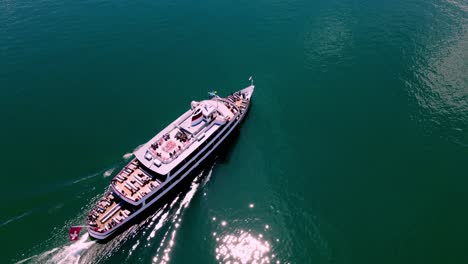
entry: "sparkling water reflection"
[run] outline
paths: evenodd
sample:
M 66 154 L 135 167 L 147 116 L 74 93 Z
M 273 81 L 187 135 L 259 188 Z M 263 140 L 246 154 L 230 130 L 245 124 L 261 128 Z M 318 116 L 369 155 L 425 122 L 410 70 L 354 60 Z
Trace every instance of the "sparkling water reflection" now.
M 432 22 L 435 25 L 452 25 L 448 28 L 440 26 L 434 33 L 430 27 L 431 34 L 422 34 L 416 36 L 416 42 L 424 44 L 416 50 L 410 75 L 405 81 L 406 87 L 418 106 L 418 111 L 414 118 L 426 125 L 428 133 L 433 133 L 437 131 L 443 132 L 443 136 L 454 142 L 465 145 L 467 144 L 466 129 L 466 120 L 468 120 L 468 82 L 467 73 L 468 45 L 467 8 L 465 4 L 454 1 L 436 3 L 434 6 L 440 14 L 440 19 Z M 437 34 L 440 38 L 434 38 L 432 34 Z
M 262 234 L 255 235 L 244 230 L 240 230 L 232 234 L 227 234 L 220 237 L 216 237 L 216 233 L 212 233 L 217 242 L 217 246 L 215 250 L 216 254 L 216 260 L 222 263 L 270 263 L 274 257 L 274 255 L 270 255 L 271 250 L 271 246 L 270 242 L 263 238 Z

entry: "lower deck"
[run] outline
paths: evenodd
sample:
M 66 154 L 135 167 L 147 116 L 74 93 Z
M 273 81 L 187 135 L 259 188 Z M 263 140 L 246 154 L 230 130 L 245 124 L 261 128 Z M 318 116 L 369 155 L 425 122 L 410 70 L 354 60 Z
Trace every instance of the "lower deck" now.
M 107 232 L 116 226 L 120 224 L 128 217 L 135 212 L 135 207 L 131 206 L 120 199 L 110 192 L 108 192 L 97 202 L 95 206 L 90 212 L 87 217 L 87 225 L 95 231 L 101 233 Z
M 120 195 L 133 202 L 135 205 L 141 203 L 144 197 L 151 193 L 161 185 L 162 181 L 154 177 L 143 171 L 140 164 L 137 159 L 134 159 L 116 175 L 113 179 L 111 183 L 113 188 L 115 192 L 119 193 Z

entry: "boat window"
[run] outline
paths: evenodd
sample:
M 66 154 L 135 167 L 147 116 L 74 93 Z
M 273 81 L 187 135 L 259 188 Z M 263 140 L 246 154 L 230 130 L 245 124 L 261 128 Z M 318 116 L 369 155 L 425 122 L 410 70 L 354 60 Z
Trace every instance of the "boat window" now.
M 149 176 L 158 180 L 162 182 L 166 181 L 167 175 L 162 175 L 155 172 L 146 167 L 143 163 L 140 163 L 140 168 L 143 172 Z

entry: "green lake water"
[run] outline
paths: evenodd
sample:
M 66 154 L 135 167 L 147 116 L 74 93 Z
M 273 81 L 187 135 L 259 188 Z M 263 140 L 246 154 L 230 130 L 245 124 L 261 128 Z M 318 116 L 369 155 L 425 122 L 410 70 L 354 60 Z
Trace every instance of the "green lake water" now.
M 0 195 L 0 263 L 246 263 L 468 263 L 468 2 L 460 0 L 338 0 L 168 1 L 46 0 L 30 1 L 0 0 Z M 149 209 L 147 216 L 122 234 L 104 244 L 91 240 L 84 231 L 78 242 L 68 242 L 68 227 L 82 224 L 90 208 L 106 190 L 113 175 L 127 162 L 131 152 L 184 112 L 192 100 L 203 100 L 212 89 L 223 96 L 247 86 L 250 74 L 254 76 L 256 87 L 251 109 L 241 128 L 199 175 L 195 175 L 162 203 Z

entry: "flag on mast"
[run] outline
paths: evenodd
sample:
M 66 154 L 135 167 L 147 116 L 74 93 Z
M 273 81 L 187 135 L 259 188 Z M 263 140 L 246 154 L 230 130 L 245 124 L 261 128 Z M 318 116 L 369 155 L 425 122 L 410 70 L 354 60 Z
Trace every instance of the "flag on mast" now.
M 81 226 L 72 226 L 71 228 L 70 226 L 69 233 L 69 237 L 71 241 L 75 241 L 78 240 L 79 234 L 82 228 Z

